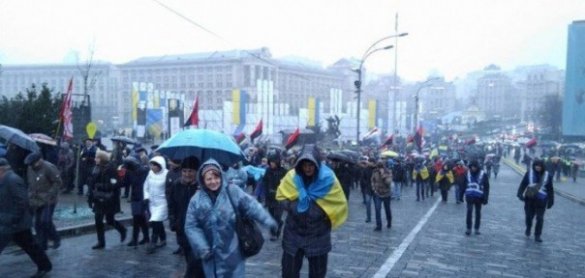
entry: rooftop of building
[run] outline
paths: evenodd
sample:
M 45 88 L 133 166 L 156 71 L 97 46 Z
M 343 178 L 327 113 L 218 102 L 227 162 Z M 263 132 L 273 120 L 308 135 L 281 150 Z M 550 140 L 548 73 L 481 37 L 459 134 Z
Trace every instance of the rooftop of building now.
M 240 49 L 223 51 L 204 52 L 156 56 L 142 57 L 120 65 L 121 66 L 130 66 L 152 64 L 177 63 L 198 62 L 211 62 L 233 60 L 239 60 L 249 58 L 254 58 L 265 61 L 271 61 L 272 56 L 268 48 L 263 47 L 263 48 L 247 50 L 238 50 Z

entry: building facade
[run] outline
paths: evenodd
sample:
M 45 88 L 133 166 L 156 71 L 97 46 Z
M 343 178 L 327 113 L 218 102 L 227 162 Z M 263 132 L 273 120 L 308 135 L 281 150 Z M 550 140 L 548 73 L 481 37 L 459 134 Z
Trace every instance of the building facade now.
M 473 104 L 475 104 L 490 117 L 499 117 L 503 118 L 518 117 L 520 116 L 520 108 L 519 110 L 521 99 L 520 92 L 513 85 L 511 78 L 497 66 L 491 65 L 484 69 L 484 75 L 477 80 L 477 89 Z
M 562 134 L 566 136 L 585 136 L 585 102 L 585 20 L 575 21 L 569 25 L 568 32 L 568 41 L 567 60 L 566 69 L 565 90 L 563 105 Z

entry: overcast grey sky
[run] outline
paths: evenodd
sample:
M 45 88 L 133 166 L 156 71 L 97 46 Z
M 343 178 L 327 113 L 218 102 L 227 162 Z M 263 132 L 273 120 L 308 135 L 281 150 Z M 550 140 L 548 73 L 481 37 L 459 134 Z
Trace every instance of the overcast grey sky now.
M 76 51 L 83 53 L 94 43 L 97 58 L 117 63 L 123 63 L 142 56 L 173 54 L 220 50 L 269 47 L 275 57 L 300 56 L 328 65 L 343 57 L 360 57 L 370 44 L 382 37 L 393 34 L 395 13 L 399 12 L 399 30 L 410 34 L 399 40 L 399 74 L 409 80 L 424 79 L 431 72 L 438 72 L 450 79 L 481 68 L 493 62 L 508 70 L 518 65 L 548 63 L 564 69 L 566 61 L 567 27 L 572 21 L 585 19 L 585 0 L 328 0 L 158 0 L 218 35 L 220 39 L 194 26 L 151 0 L 0 0 L 0 63 L 8 64 L 37 63 L 59 63 Z M 394 67 L 394 51 L 370 56 L 366 65 L 374 73 L 391 73 Z

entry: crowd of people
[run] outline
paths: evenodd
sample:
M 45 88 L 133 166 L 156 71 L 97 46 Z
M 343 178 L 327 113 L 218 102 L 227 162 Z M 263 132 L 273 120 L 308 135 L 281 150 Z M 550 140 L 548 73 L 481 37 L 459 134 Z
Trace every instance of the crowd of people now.
M 481 208 L 488 204 L 491 179 L 497 179 L 500 159 L 505 153 L 502 149 L 477 157 L 467 158 L 404 152 L 391 156 L 384 156 L 377 147 L 357 149 L 355 161 L 329 157 L 328 151 L 313 145 L 306 145 L 295 151 L 257 147 L 249 154 L 248 161 L 231 165 L 221 165 L 213 159 L 202 161 L 193 156 L 178 160 L 162 156 L 154 150 L 149 154 L 145 148 L 137 146 L 132 149 L 124 142 L 116 142 L 111 152 L 88 138 L 80 153 L 78 184 L 73 184 L 74 155 L 67 144 L 62 144 L 55 165 L 38 153 L 29 153 L 13 166 L 8 159 L 0 159 L 0 252 L 11 239 L 26 251 L 39 268 L 34 277 L 41 277 L 53 268 L 45 252 L 52 241 L 52 248 L 59 248 L 61 241 L 52 220 L 59 193 L 67 194 L 76 188 L 79 195 L 87 197 L 87 203 L 94 213 L 97 242 L 90 248 L 99 250 L 106 247 L 104 221 L 119 233 L 121 243 L 127 240 L 127 228 L 115 219 L 123 199 L 131 204 L 132 230 L 127 246 L 135 248 L 145 244 L 145 253 L 152 254 L 167 244 L 166 223 L 175 234 L 179 248 L 172 253 L 185 257 L 186 264 L 185 277 L 244 277 L 246 257 L 242 254 L 236 232 L 238 214 L 248 217 L 268 228 L 271 241 L 282 240 L 281 277 L 298 277 L 305 257 L 309 264 L 309 277 L 326 277 L 329 254 L 332 248 L 331 231 L 345 223 L 349 211 L 348 203 L 351 192 L 357 190 L 365 209 L 364 221 L 370 224 L 374 218 L 374 231 L 392 228 L 391 201 L 401 201 L 403 188 L 413 187 L 417 202 L 423 202 L 438 193 L 445 204 L 453 187 L 455 204 L 466 203 L 465 235 L 480 234 Z M 517 197 L 525 203 L 527 237 L 532 234 L 533 219 L 537 218 L 534 233 L 535 241 L 542 243 L 543 213 L 554 205 L 553 178 L 557 172 L 540 159 L 532 159 L 530 168 L 520 183 Z M 28 168 L 19 173 L 11 169 L 19 169 L 20 161 Z M 374 204 L 374 217 L 371 212 L 372 200 Z M 385 222 L 381 219 L 384 208 Z M 31 230 L 33 221 L 35 236 Z

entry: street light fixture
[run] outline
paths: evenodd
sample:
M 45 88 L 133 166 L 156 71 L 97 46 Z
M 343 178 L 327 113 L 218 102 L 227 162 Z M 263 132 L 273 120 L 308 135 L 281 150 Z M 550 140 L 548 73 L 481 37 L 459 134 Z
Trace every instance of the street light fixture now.
M 383 47 L 378 48 L 371 50 L 379 41 L 368 48 L 362 57 L 360 63 L 359 68 L 355 70 L 358 75 L 358 80 L 355 81 L 354 84 L 356 88 L 357 100 L 357 122 L 356 139 L 356 143 L 359 144 L 360 127 L 361 95 L 362 78 L 363 76 L 362 72 L 364 63 L 369 56 L 374 53 L 380 51 L 392 49 L 395 46 L 390 45 Z

